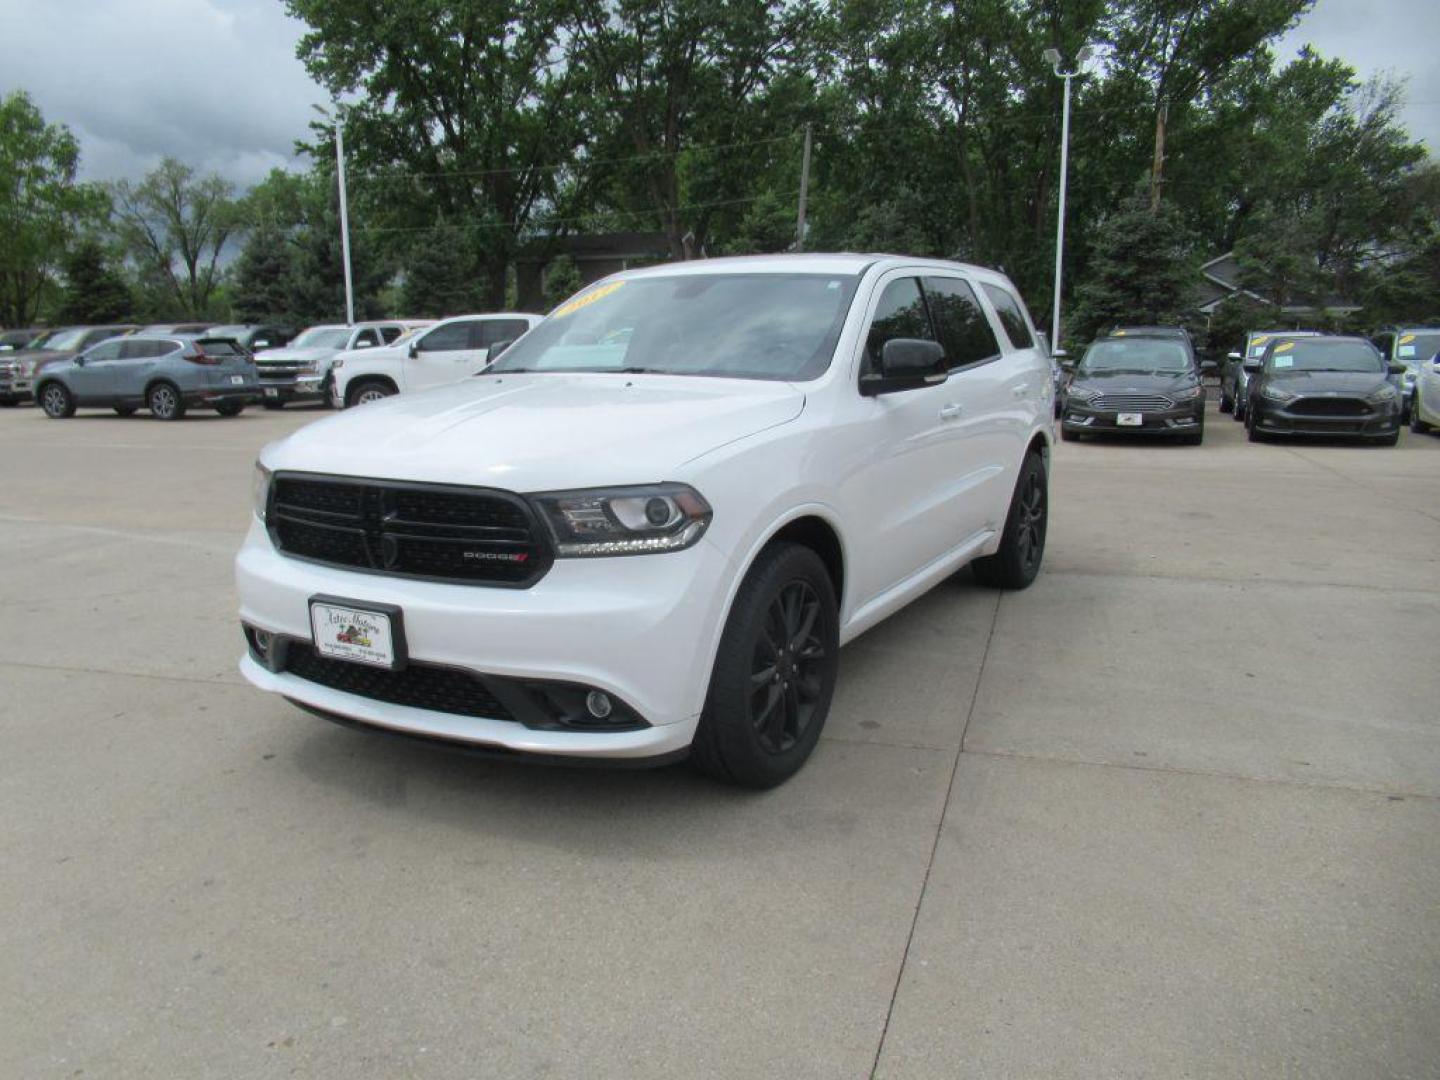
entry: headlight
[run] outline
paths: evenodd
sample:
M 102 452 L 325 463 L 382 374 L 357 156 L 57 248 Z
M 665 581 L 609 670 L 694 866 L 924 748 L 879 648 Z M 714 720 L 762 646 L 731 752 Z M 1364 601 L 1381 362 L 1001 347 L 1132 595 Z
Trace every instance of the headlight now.
M 252 484 L 252 496 L 254 513 L 259 520 L 265 521 L 272 472 L 257 461 L 255 467 Z
M 1175 392 L 1171 395 L 1174 401 L 1185 401 L 1192 400 L 1198 397 L 1203 393 L 1202 388 L 1197 385 L 1179 390 Z
M 714 513 L 701 494 L 686 485 L 673 483 L 628 487 L 552 492 L 529 496 L 545 518 L 556 541 L 558 557 L 612 556 L 673 551 L 690 547 L 703 535 Z
M 1393 384 L 1387 383 L 1369 395 L 1368 400 L 1372 402 L 1380 403 L 1393 401 L 1399 396 L 1399 392 Z
M 1100 391 L 1094 388 L 1082 386 L 1076 386 L 1072 384 L 1066 391 L 1067 396 L 1080 401 L 1087 401 L 1092 399 L 1099 395 Z
M 1262 397 L 1279 402 L 1288 402 L 1294 400 L 1298 395 L 1291 391 L 1275 386 L 1272 384 L 1267 384 L 1260 391 Z

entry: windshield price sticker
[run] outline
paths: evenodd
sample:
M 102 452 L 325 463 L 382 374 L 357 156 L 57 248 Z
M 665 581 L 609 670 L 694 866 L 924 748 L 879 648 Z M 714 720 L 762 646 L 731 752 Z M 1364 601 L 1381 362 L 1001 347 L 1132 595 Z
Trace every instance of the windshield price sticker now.
M 553 314 L 552 318 L 564 318 L 614 293 L 624 286 L 625 281 L 616 281 L 595 289 L 572 300 L 556 310 Z
M 1401 344 L 1398 349 L 1398 355 L 1402 357 L 1411 357 L 1415 355 L 1417 346 Z
M 1294 362 L 1294 358 L 1290 356 L 1276 356 L 1274 360 L 1274 365 L 1277 369 L 1293 367 Z

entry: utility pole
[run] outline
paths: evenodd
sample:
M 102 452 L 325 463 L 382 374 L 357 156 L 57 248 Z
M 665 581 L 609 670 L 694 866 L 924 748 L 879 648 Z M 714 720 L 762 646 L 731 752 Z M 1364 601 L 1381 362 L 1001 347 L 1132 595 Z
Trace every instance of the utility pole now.
M 348 222 L 348 207 L 343 139 L 343 114 L 337 102 L 335 120 L 336 154 L 340 218 L 346 306 L 346 317 L 347 325 L 354 325 L 354 309 L 351 258 Z
M 1151 214 L 1157 214 L 1160 205 L 1163 179 L 1164 149 L 1166 126 L 1168 118 L 1168 102 L 1161 101 L 1156 116 L 1156 124 L 1154 154 L 1151 184 Z
M 812 125 L 808 122 L 805 126 L 804 147 L 803 151 L 801 185 L 798 208 L 796 243 L 796 252 L 803 252 L 805 245 L 806 217 L 812 140 Z
M 1056 48 L 1047 49 L 1043 54 L 1045 59 L 1051 63 L 1053 73 L 1063 80 L 1063 96 L 1061 150 L 1058 202 L 1051 346 L 1052 350 L 1060 350 L 1062 273 L 1066 201 L 1068 174 L 1068 143 L 1071 93 L 1071 81 L 1080 71 L 1093 53 L 1088 45 L 1077 52 L 1075 69 L 1067 72 L 1061 69 L 1062 57 Z

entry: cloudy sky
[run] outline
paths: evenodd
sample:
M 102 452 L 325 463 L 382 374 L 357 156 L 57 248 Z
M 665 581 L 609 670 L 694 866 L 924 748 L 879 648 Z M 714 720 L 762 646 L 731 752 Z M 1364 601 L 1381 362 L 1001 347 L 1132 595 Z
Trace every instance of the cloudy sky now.
M 0 67 L 0 93 L 23 87 L 37 102 L 48 120 L 66 122 L 81 140 L 86 179 L 138 178 L 168 153 L 204 171 L 218 171 L 243 188 L 277 166 L 294 166 L 293 142 L 306 135 L 314 103 L 325 100 L 293 55 L 302 27 L 286 16 L 281 0 L 0 0 L 0 40 L 8 43 Z M 1412 133 L 1440 151 L 1440 67 L 1433 50 L 1440 37 L 1440 3 L 1435 0 L 1322 0 L 1280 46 L 1287 57 L 1309 41 L 1324 55 L 1343 57 L 1365 75 L 1387 71 L 1408 80 L 1410 104 L 1403 116 Z

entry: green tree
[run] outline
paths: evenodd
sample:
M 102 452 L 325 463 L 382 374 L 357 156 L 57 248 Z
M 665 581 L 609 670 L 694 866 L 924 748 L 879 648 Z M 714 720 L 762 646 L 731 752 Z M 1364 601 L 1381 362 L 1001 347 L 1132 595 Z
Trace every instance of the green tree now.
M 118 235 L 144 277 L 160 290 L 162 296 L 187 318 L 205 318 L 220 280 L 219 257 L 240 222 L 232 197 L 233 185 L 216 175 L 197 177 L 193 169 L 169 157 L 137 185 L 123 180 L 112 186 Z
M 404 262 L 404 279 L 401 289 L 401 302 L 406 315 L 441 317 L 474 311 L 483 302 L 479 286 L 481 276 L 473 240 L 464 226 L 442 221 L 434 229 L 424 235 L 411 247 Z
M 552 260 L 544 269 L 544 298 L 548 309 L 557 306 L 580 290 L 582 286 L 582 278 L 574 259 L 567 255 L 561 255 Z
M 128 284 L 110 261 L 103 247 L 94 238 L 86 238 L 75 245 L 63 261 L 64 286 L 55 314 L 57 321 L 80 324 L 100 324 L 116 322 L 133 316 L 135 304 Z
M 66 126 L 45 123 L 42 114 L 24 91 L 15 91 L 0 99 L 0 325 L 23 326 L 34 322 L 45 292 L 75 228 L 97 212 L 99 204 L 94 191 L 76 182 L 79 154 L 78 143 Z
M 292 289 L 295 273 L 295 257 L 291 242 L 285 231 L 272 221 L 262 219 L 249 232 L 246 242 L 233 268 L 231 297 L 233 317 L 244 322 L 268 322 L 290 319 L 295 308 Z
M 1070 341 L 1084 341 L 1101 329 L 1118 323 L 1173 324 L 1183 322 L 1188 314 L 1194 283 L 1194 264 L 1186 233 L 1178 212 L 1163 202 L 1157 212 L 1152 212 L 1147 196 L 1135 195 L 1101 225 L 1087 276 L 1077 289 L 1075 308 L 1065 332 Z

